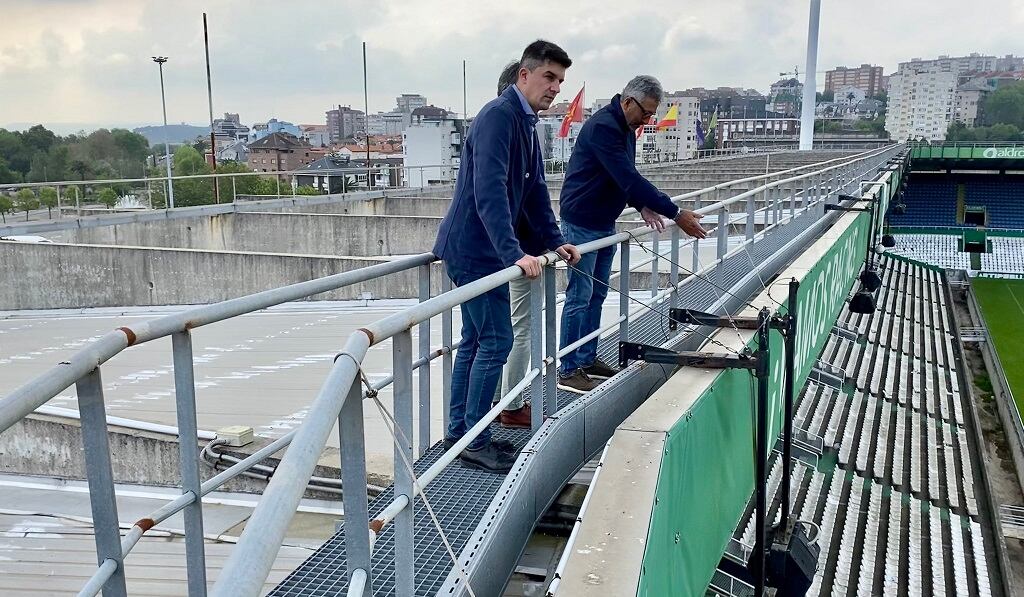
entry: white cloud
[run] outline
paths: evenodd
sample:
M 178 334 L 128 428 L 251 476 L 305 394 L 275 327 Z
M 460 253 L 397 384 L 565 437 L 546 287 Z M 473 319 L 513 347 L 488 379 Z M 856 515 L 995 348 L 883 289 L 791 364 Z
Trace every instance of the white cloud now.
M 565 96 L 586 80 L 590 97 L 610 97 L 630 76 L 642 72 L 657 75 L 668 89 L 728 85 L 765 89 L 781 72 L 804 66 L 808 0 L 649 1 L 639 8 L 605 0 L 589 3 L 521 0 L 515 3 L 465 0 L 344 0 L 340 1 L 202 0 L 51 0 L 46 2 L 4 3 L 5 30 L 0 43 L 0 122 L 92 122 L 98 125 L 156 122 L 159 118 L 159 82 L 150 55 L 169 55 L 166 73 L 169 120 L 202 123 L 207 119 L 201 12 L 209 12 L 215 112 L 239 112 L 247 123 L 272 117 L 299 122 L 321 122 L 325 110 L 338 103 L 362 106 L 361 41 L 368 42 L 371 111 L 390 109 L 399 92 L 422 92 L 435 104 L 462 109 L 462 61 L 466 59 L 470 112 L 491 98 L 499 69 L 539 36 L 560 43 L 576 61 L 567 78 Z M 843 64 L 877 63 L 892 71 L 900 60 L 944 54 L 1020 52 L 1019 33 L 1024 22 L 1024 0 L 975 0 L 968 9 L 954 0 L 864 0 L 856 3 L 823 1 L 819 71 Z

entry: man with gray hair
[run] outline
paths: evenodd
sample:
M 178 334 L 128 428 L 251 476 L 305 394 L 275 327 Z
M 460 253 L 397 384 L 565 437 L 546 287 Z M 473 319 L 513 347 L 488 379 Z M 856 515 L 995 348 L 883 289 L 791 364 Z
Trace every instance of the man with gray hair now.
M 694 212 L 681 209 L 638 172 L 635 166 L 636 129 L 648 122 L 657 111 L 663 97 L 662 85 L 652 76 L 640 75 L 629 81 L 621 93 L 584 123 L 577 138 L 567 169 L 560 197 L 561 230 L 567 242 L 578 245 L 615 234 L 615 221 L 627 204 L 638 210 L 646 223 L 659 231 L 664 229 L 662 216 L 670 219 L 691 237 L 704 238 L 706 233 L 698 222 L 700 216 Z M 607 295 L 612 263 L 616 249 L 614 245 L 583 255 L 579 265 L 570 269 L 565 303 L 561 318 L 560 349 L 568 346 L 599 329 L 602 306 Z M 597 341 L 595 337 L 561 359 L 558 384 L 561 389 L 583 394 L 597 387 L 599 380 L 613 376 L 618 370 L 597 358 Z

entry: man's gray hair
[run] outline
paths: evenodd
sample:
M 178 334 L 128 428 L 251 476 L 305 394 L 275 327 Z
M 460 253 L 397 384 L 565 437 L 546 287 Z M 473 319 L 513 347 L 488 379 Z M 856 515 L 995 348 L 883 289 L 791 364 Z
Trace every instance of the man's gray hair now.
M 660 104 L 663 98 L 664 92 L 661 84 L 655 77 L 648 75 L 638 75 L 629 81 L 624 88 L 621 94 L 622 99 L 632 98 L 638 102 L 641 102 L 648 98 L 653 98 Z

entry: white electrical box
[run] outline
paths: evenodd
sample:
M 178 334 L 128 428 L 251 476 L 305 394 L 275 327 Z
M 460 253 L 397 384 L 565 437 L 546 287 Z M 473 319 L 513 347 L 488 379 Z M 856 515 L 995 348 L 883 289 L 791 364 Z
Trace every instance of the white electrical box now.
M 216 435 L 218 439 L 222 439 L 226 441 L 227 445 L 235 447 L 241 447 L 253 442 L 254 436 L 253 428 L 244 426 L 229 426 L 217 430 Z

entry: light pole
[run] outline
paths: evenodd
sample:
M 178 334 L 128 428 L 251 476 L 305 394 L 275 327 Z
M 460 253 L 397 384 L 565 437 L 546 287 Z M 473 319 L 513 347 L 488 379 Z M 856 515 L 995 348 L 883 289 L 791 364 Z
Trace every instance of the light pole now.
M 164 87 L 164 81 L 162 71 L 163 65 L 169 58 L 161 56 L 155 56 L 151 58 L 158 64 L 160 76 L 161 96 L 163 115 L 165 158 L 167 173 L 168 199 L 167 208 L 174 208 L 173 184 L 171 178 L 172 174 L 171 167 L 171 157 L 169 147 L 167 124 L 166 105 Z
M 814 113 L 816 97 L 816 71 L 819 27 L 821 0 L 810 0 L 810 9 L 808 31 L 807 55 L 803 93 L 799 150 L 804 151 L 813 149 L 814 123 Z

